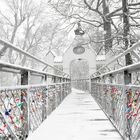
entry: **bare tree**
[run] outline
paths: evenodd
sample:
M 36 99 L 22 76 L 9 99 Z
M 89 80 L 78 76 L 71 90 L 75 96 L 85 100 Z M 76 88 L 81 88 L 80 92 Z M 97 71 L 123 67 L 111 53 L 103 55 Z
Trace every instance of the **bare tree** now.
M 12 33 L 10 34 L 9 41 L 12 43 L 14 43 L 16 36 L 16 34 L 18 30 L 25 20 L 27 16 L 27 14 L 28 12 L 32 1 L 30 0 L 6 0 L 6 3 L 8 7 L 9 11 L 9 15 L 5 15 L 1 10 L 0 13 L 1 17 L 2 15 L 3 20 L 3 24 L 5 24 L 6 23 L 9 27 Z M 7 47 L 5 46 L 0 50 L 0 54 L 4 53 L 6 51 Z M 9 57 L 11 57 L 12 54 L 11 51 L 10 49 Z
M 104 40 L 98 40 L 99 43 L 103 42 L 106 50 L 107 53 L 113 46 L 116 42 L 120 43 L 117 41 L 123 40 L 123 31 L 122 33 L 123 28 L 122 24 L 123 8 L 121 1 L 122 0 L 117 1 L 105 0 L 78 0 L 77 2 L 70 0 L 65 1 L 61 0 L 57 1 L 58 2 L 51 0 L 49 1 L 55 10 L 59 13 L 65 18 L 67 19 L 71 19 L 80 20 L 80 21 L 96 28 L 102 27 L 104 31 L 103 32 L 104 36 Z M 128 5 L 129 15 L 131 19 L 130 26 L 131 35 L 130 36 L 134 38 L 135 37 L 134 32 L 135 30 L 132 31 L 133 28 L 139 28 L 139 25 L 138 18 L 136 15 L 139 13 L 140 9 L 139 11 L 140 2 L 137 0 L 131 1 L 133 0 L 129 0 L 128 3 Z M 91 37 L 91 42 L 97 42 Z M 125 49 L 123 46 L 122 49 Z M 134 6 L 136 7 L 138 8 L 134 8 Z M 116 23 L 117 21 L 117 25 Z
M 42 35 L 39 33 L 41 33 L 40 31 L 43 23 L 41 23 L 41 19 L 42 17 L 41 15 L 44 11 L 42 4 L 43 3 L 38 4 L 34 4 L 32 0 L 7 0 L 6 3 L 10 13 L 9 13 L 6 15 L 1 11 L 0 15 L 2 16 L 2 20 L 3 26 L 6 26 L 6 29 L 11 31 L 8 34 L 5 29 L 5 34 L 8 36 L 6 40 L 10 41 L 13 44 L 18 45 L 18 47 L 19 47 L 28 52 L 28 51 L 32 50 L 33 46 L 37 48 L 41 42 Z M 13 56 L 13 52 L 10 48 L 8 55 L 8 58 L 11 63 L 15 63 L 15 59 L 11 56 Z M 0 54 L 4 54 L 2 55 L 0 55 L 1 58 L 5 53 L 7 49 L 7 46 L 5 46 L 1 49 Z M 22 65 L 24 65 L 27 57 L 23 56 L 21 58 L 21 54 L 19 54 L 20 58 L 20 61 L 22 58 Z M 18 56 L 15 58 L 18 59 Z M 21 32 L 22 29 L 22 34 Z M 17 33 L 18 31 L 18 35 Z

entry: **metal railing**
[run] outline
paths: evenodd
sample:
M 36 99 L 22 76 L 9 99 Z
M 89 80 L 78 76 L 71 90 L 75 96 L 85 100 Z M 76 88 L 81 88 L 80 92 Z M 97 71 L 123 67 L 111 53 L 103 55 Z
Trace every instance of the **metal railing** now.
M 70 92 L 70 83 L 68 82 L 64 82 L 62 83 L 57 83 L 53 85 L 41 85 L 23 86 L 10 88 L 0 88 L 0 139 L 4 140 L 8 139 L 17 140 L 22 139 L 26 139 L 30 133 L 36 130 L 40 125 L 47 117 L 63 100 Z
M 113 73 L 117 72 L 118 73 L 120 71 L 129 69 L 131 67 L 132 67 L 132 66 L 128 66 L 126 68 L 126 63 L 124 62 L 126 62 L 125 58 L 126 54 L 130 54 L 132 58 L 133 61 L 133 68 L 135 69 L 135 64 L 136 66 L 139 65 L 140 57 L 140 41 L 139 41 L 130 48 L 125 51 L 117 56 L 109 62 L 104 66 L 102 67 L 93 74 L 92 73 L 91 78 L 97 77 L 98 75 L 102 76 L 100 75 L 104 76 L 103 75 L 108 73 L 108 74 L 113 72 Z
M 42 70 L 43 71 L 47 69 L 48 67 L 55 70 L 56 71 L 60 73 L 62 74 L 60 75 L 67 76 L 65 77 L 70 78 L 69 74 L 66 73 L 55 67 L 50 64 L 47 63 L 43 60 L 39 59 L 33 55 L 15 46 L 9 42 L 8 42 L 4 40 L 0 39 L 0 45 L 2 45 L 4 49 L 5 46 L 7 49 L 11 49 L 11 50 L 16 52 L 19 53 L 19 54 L 29 58 L 33 61 L 33 60 L 37 62 L 37 64 L 42 64 L 43 65 Z M 0 51 L 0 56 L 4 55 L 3 54 L 2 55 Z
M 94 74 L 91 77 L 91 93 L 99 105 L 117 129 L 123 138 L 123 139 L 136 140 L 140 139 L 140 63 L 138 60 L 139 57 L 139 52 L 137 51 L 135 51 L 140 49 L 140 42 L 138 42 L 128 50 L 118 56 L 109 63 L 100 69 Z M 118 62 L 121 58 L 125 58 L 125 55 L 129 53 L 130 53 L 133 59 L 133 64 L 125 67 L 125 59 L 122 59 L 122 61 L 124 65 L 115 66 L 115 69 L 113 66 L 118 63 Z M 134 56 L 132 52 L 135 52 L 135 57 Z M 138 53 L 136 56 L 136 52 Z
M 50 67 L 62 73 L 62 75 L 56 75 L 53 73 L 49 73 L 44 71 L 18 65 L 12 64 L 6 62 L 0 61 L 0 71 L 2 76 L 3 73 L 6 74 L 10 73 L 14 75 L 14 76 L 18 74 L 20 78 L 19 80 L 21 85 L 9 86 L 8 85 L 0 87 L 0 140 L 23 140 L 27 138 L 30 134 L 30 133 L 34 132 L 47 117 L 63 100 L 71 91 L 71 85 L 69 77 L 69 75 L 59 70 L 54 67 L 49 65 L 45 62 L 36 58 L 25 52 L 17 48 L 11 44 L 1 40 L 0 43 L 4 43 L 8 47 L 12 48 L 21 53 L 23 53 L 28 56 L 44 64 L 45 65 Z M 32 84 L 32 82 L 34 83 L 36 84 Z M 13 76 L 10 77 L 13 78 Z

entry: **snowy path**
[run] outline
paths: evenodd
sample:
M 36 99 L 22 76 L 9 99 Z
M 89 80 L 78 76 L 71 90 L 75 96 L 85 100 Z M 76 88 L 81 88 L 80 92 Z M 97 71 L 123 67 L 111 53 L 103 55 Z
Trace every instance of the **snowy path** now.
M 115 129 L 107 118 L 101 110 L 90 94 L 79 92 L 75 90 L 75 92 L 73 92 L 69 95 L 66 98 L 62 103 L 48 118 L 33 134 L 31 134 L 27 140 L 77 140 L 121 140 L 121 138 L 119 134 L 115 131 Z

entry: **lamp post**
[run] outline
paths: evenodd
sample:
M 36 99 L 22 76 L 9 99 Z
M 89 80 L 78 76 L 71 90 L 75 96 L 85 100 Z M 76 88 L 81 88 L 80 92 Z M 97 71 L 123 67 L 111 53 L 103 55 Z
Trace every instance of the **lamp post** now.
M 86 33 L 82 30 L 81 26 L 80 21 L 77 23 L 78 27 L 75 31 L 74 29 L 75 35 L 81 35 L 81 36 L 85 34 Z

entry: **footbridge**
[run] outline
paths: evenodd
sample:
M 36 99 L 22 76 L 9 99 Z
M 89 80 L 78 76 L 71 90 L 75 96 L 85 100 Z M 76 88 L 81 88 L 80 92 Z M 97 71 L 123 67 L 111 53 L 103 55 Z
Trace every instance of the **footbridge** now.
M 18 77 L 18 85 L 14 86 L 4 85 L 0 87 L 0 140 L 33 140 L 43 138 L 41 139 L 56 140 L 94 140 L 119 140 L 123 139 L 136 140 L 140 139 L 140 85 L 140 55 L 139 53 L 140 45 L 139 41 L 130 48 L 117 56 L 107 64 L 94 73 L 87 79 L 71 80 L 71 75 L 68 74 L 53 66 L 18 48 L 10 43 L 0 39 L 0 44 L 8 49 L 12 50 L 14 53 L 18 53 L 26 57 L 27 64 L 26 67 L 18 64 L 13 64 L 5 61 L 4 59 L 0 61 L 0 71 L 1 75 L 5 75 L 12 74 L 12 77 Z M 126 55 L 130 53 L 133 60 L 133 64 L 126 66 Z M 28 63 L 35 61 L 38 66 L 37 68 L 29 67 Z M 53 71 L 51 73 L 45 70 L 48 68 L 58 72 L 57 76 Z M 12 81 L 10 78 L 10 83 L 12 85 Z M 84 85 L 88 88 L 83 88 Z M 1 85 L 3 84 L 1 80 Z M 75 85 L 74 87 L 70 85 Z

